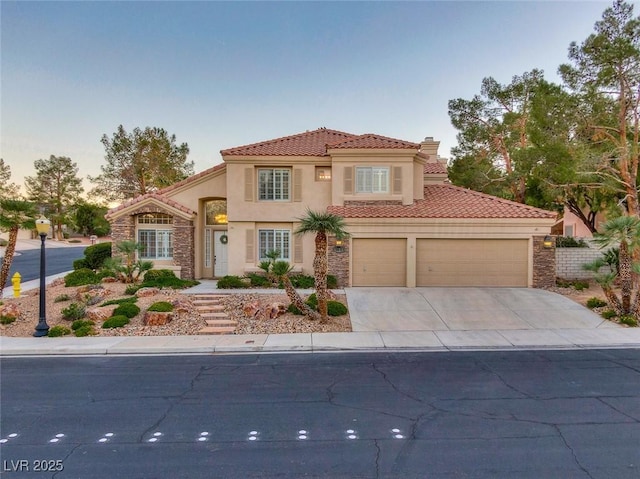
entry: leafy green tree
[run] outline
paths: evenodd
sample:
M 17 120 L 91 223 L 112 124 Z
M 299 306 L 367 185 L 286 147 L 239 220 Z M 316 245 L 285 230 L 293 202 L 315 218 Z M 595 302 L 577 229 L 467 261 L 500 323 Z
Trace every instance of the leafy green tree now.
M 11 171 L 10 166 L 5 164 L 4 160 L 0 157 L 0 198 L 15 198 L 19 193 L 19 187 L 14 183 L 10 182 L 11 176 Z
M 34 164 L 36 172 L 35 176 L 25 178 L 26 189 L 29 199 L 42 207 L 52 223 L 58 239 L 63 240 L 62 226 L 71 221 L 71 213 L 76 203 L 80 200 L 80 196 L 83 192 L 82 181 L 78 174 L 78 166 L 68 157 L 50 155 L 48 160 L 36 160 Z
M 0 199 L 0 230 L 9 232 L 9 236 L 2 263 L 0 270 L 0 299 L 4 288 L 7 281 L 15 251 L 16 244 L 19 230 L 25 228 L 34 229 L 36 212 L 35 205 L 29 202 L 23 200 L 9 199 Z
M 561 64 L 559 71 L 565 83 L 579 98 L 584 111 L 583 126 L 590 136 L 592 142 L 599 146 L 599 154 L 589 173 L 598 180 L 596 186 L 615 190 L 626 215 L 636 216 L 640 213 L 638 191 L 638 169 L 640 157 L 640 17 L 634 17 L 632 4 L 620 0 L 616 0 L 611 7 L 605 10 L 601 20 L 595 23 L 595 31 L 581 44 L 571 43 L 569 50 L 570 64 Z
M 545 83 L 542 71 L 535 69 L 520 76 L 514 76 L 510 84 L 502 85 L 491 77 L 483 78 L 481 86 L 481 92 L 470 100 L 460 98 L 449 101 L 448 106 L 451 122 L 458 131 L 457 138 L 459 145 L 452 149 L 453 164 L 450 170 L 450 177 L 455 184 L 474 188 L 490 193 L 499 195 L 522 203 L 526 202 L 526 185 L 533 165 L 528 151 L 531 147 L 529 133 L 530 111 L 538 88 Z
M 328 243 L 328 235 L 332 235 L 339 239 L 344 239 L 348 234 L 345 229 L 344 218 L 327 212 L 315 212 L 311 210 L 307 210 L 306 216 L 300 218 L 300 226 L 296 229 L 295 234 L 302 235 L 309 233 L 315 234 L 315 254 L 313 263 L 314 273 L 314 280 L 318 303 L 318 310 L 322 322 L 327 321 L 328 317 L 327 309 L 328 293 L 327 285 L 328 263 L 327 249 Z
M 104 236 L 108 234 L 110 230 L 110 225 L 105 218 L 108 208 L 98 205 L 90 203 L 81 203 L 76 206 L 74 213 L 74 224 L 77 231 L 85 236 L 90 235 Z
M 93 192 L 109 201 L 122 201 L 152 192 L 175 183 L 193 174 L 193 162 L 186 161 L 189 150 L 187 143 L 177 144 L 175 135 L 169 135 L 164 129 L 147 127 L 143 130 L 136 128 L 129 134 L 121 124 L 110 139 L 105 133 L 101 141 L 104 146 L 106 165 L 101 166 L 101 174 L 89 179 L 96 185 Z

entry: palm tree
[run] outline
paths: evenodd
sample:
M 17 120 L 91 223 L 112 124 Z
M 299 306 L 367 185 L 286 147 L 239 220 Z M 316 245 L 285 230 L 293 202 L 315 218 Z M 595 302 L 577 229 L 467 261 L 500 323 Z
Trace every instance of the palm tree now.
M 35 228 L 35 223 L 36 209 L 34 204 L 23 200 L 9 199 L 2 199 L 0 202 L 0 230 L 9 231 L 9 237 L 0 271 L 0 298 L 2 298 L 4 286 L 8 278 L 15 250 L 19 230 L 26 228 L 32 229 Z
M 620 308 L 619 314 L 632 315 L 636 313 L 638 301 L 631 302 L 632 297 L 634 278 L 633 272 L 634 268 L 633 259 L 634 252 L 640 245 L 640 218 L 633 216 L 623 216 L 607 221 L 602 227 L 602 232 L 593 239 L 602 248 L 619 246 L 618 267 L 618 272 L 605 275 L 596 275 L 596 279 L 601 285 L 611 304 L 614 309 Z M 620 300 L 616 297 L 611 288 L 612 281 L 617 275 L 620 285 Z M 586 265 L 587 269 L 596 269 L 597 261 L 590 265 Z
M 344 218 L 327 212 L 315 212 L 308 209 L 305 217 L 299 218 L 301 225 L 296 229 L 295 234 L 302 235 L 309 233 L 315 233 L 315 254 L 313 263 L 314 273 L 314 280 L 318 304 L 318 311 L 323 322 L 328 319 L 327 306 L 327 284 L 328 262 L 327 252 L 328 240 L 328 234 L 334 235 L 338 239 L 343 239 L 349 235 L 345 229 Z

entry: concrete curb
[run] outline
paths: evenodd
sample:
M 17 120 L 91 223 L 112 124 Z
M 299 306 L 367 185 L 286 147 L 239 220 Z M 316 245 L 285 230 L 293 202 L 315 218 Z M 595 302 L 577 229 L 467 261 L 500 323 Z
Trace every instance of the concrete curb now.
M 195 336 L 111 337 L 89 338 L 22 338 L 0 337 L 0 357 L 36 356 L 139 355 L 158 355 L 303 352 L 308 353 L 357 351 L 377 352 L 407 351 L 514 350 L 640 348 L 640 328 L 623 328 L 606 330 L 550 330 L 520 331 L 520 333 L 536 333 L 530 342 L 511 331 L 456 331 L 454 335 L 447 335 L 442 332 L 373 332 L 236 335 L 211 337 Z M 409 342 L 400 341 L 401 336 L 411 335 L 414 339 Z M 509 336 L 521 338 L 518 340 L 508 340 Z

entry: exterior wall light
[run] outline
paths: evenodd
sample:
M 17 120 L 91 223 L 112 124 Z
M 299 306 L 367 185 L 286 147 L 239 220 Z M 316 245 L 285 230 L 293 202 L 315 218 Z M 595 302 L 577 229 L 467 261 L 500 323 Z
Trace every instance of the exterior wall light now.
M 343 240 L 336 240 L 334 250 L 335 252 L 340 253 L 344 252 Z
M 553 238 L 550 236 L 548 235 L 544 237 L 543 243 L 543 247 L 548 249 L 553 247 Z

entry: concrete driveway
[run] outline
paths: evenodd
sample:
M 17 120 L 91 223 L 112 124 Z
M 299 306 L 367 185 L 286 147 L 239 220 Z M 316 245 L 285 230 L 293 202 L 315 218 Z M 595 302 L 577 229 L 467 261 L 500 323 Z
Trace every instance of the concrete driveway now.
M 532 330 L 618 328 L 616 324 L 607 321 L 588 309 L 558 294 L 538 289 L 518 288 L 431 288 L 346 288 L 346 292 L 353 331 L 361 332 L 370 331 L 386 332 L 415 331 Z

